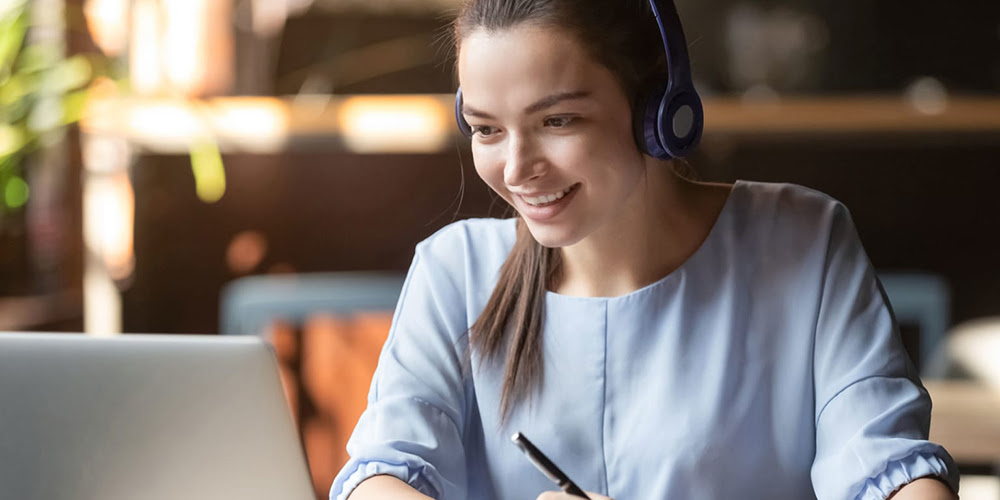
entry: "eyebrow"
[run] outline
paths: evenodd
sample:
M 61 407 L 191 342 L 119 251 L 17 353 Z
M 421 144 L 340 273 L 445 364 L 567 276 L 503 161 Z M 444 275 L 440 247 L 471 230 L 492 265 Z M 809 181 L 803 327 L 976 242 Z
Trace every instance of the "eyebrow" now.
M 551 107 L 563 101 L 584 99 L 590 96 L 592 92 L 580 90 L 582 91 L 565 92 L 553 94 L 545 97 L 528 106 L 524 110 L 524 114 L 532 114 Z M 493 116 L 482 111 L 474 109 L 463 103 L 462 112 L 468 115 L 486 119 L 493 119 Z

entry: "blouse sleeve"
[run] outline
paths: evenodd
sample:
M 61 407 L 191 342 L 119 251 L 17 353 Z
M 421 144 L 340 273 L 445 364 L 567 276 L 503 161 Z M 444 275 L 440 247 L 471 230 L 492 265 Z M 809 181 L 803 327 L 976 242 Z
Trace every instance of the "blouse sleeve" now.
M 456 500 L 465 498 L 466 488 L 465 458 L 462 437 L 465 399 L 460 341 L 466 331 L 464 302 L 455 283 L 430 252 L 425 241 L 419 245 L 404 284 L 387 340 L 382 350 L 369 393 L 367 407 L 360 418 L 346 447 L 350 458 L 333 482 L 330 500 L 344 500 L 362 480 L 372 476 L 385 474 L 397 477 L 427 496 L 440 500 Z
M 881 286 L 863 249 L 847 209 L 837 203 L 829 214 L 831 228 L 815 335 L 814 362 L 816 449 L 811 475 L 817 498 L 821 500 L 883 499 L 908 482 L 921 477 L 936 476 L 947 482 L 953 491 L 958 491 L 958 473 L 952 459 L 943 447 L 928 441 L 931 403 L 902 345 L 896 324 Z

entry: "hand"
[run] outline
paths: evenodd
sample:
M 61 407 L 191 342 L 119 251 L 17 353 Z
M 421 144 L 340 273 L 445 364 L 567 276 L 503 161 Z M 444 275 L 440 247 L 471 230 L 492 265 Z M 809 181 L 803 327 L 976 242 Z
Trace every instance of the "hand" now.
M 578 496 L 570 495 L 561 491 L 547 491 L 538 496 L 536 500 L 580 500 Z M 593 500 L 613 500 L 611 498 L 587 491 L 586 494 Z

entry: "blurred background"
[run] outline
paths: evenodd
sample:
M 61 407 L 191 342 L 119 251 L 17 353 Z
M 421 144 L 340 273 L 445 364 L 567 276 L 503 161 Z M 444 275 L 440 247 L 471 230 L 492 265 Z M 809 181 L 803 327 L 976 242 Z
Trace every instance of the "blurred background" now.
M 505 207 L 474 174 L 469 145 L 453 125 L 453 52 L 447 34 L 459 0 L 1 0 L 0 5 L 0 330 L 69 331 L 98 335 L 142 332 L 263 335 L 275 344 L 320 499 L 345 457 L 343 445 L 360 412 L 401 281 L 417 242 L 458 218 L 506 215 Z M 936 401 L 932 437 L 944 443 L 964 467 L 963 498 L 1000 498 L 1000 266 L 997 261 L 1000 218 L 1000 1 L 964 0 L 958 8 L 926 0 L 676 0 L 690 48 L 696 83 L 705 100 L 707 132 L 691 164 L 702 179 L 794 182 L 826 192 L 847 204 L 893 305 L 907 346 Z

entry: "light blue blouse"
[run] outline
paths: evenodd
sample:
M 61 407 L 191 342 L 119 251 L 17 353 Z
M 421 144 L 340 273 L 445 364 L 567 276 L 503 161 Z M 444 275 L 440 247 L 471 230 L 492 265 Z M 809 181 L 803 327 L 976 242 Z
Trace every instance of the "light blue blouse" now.
M 654 283 L 623 296 L 592 299 L 547 293 L 544 329 L 544 384 L 531 403 L 518 407 L 505 427 L 498 422 L 503 364 L 481 364 L 473 351 L 470 370 L 463 370 L 469 327 L 482 311 L 515 239 L 514 220 L 479 219 L 455 222 L 418 245 L 370 391 L 368 405 L 347 446 L 351 458 L 332 484 L 331 500 L 343 500 L 361 480 L 378 473 L 396 476 L 430 497 L 443 500 L 534 500 L 542 491 L 556 489 L 509 440 L 514 430 L 523 432 L 582 488 L 622 500 L 767 498 L 772 499 L 882 499 L 908 481 L 930 474 L 942 477 L 957 491 L 958 471 L 944 448 L 927 441 L 931 403 L 903 349 L 894 319 L 846 208 L 826 195 L 798 186 L 739 181 L 706 240 L 682 267 Z

